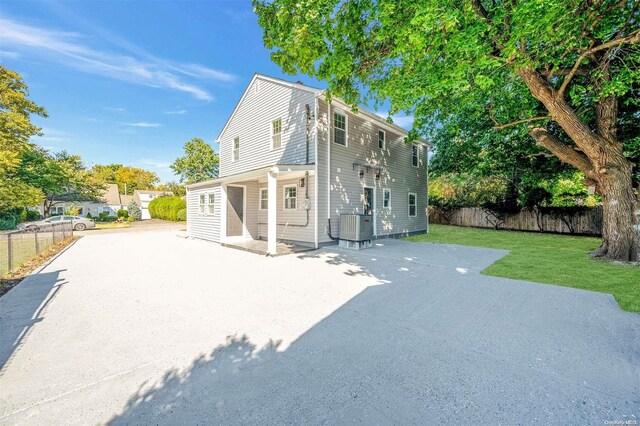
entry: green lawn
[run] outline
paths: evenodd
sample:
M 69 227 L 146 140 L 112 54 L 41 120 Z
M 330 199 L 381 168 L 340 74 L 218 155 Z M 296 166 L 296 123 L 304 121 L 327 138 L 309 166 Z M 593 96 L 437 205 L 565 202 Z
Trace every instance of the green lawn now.
M 598 247 L 600 242 L 599 238 L 492 230 L 441 225 L 430 225 L 430 234 L 408 237 L 412 241 L 457 244 L 509 250 L 511 253 L 484 270 L 483 274 L 577 288 L 612 294 L 624 310 L 640 313 L 640 267 L 592 259 L 588 254 Z

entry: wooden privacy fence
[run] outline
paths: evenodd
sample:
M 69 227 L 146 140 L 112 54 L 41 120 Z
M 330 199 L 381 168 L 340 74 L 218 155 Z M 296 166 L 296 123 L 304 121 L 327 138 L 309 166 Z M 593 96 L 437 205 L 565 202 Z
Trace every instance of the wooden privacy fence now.
M 429 209 L 429 219 L 430 223 L 472 227 L 543 232 L 600 236 L 602 227 L 602 206 L 587 208 L 573 212 L 560 209 L 544 209 L 540 211 L 530 210 L 523 210 L 518 213 L 497 213 L 478 207 L 467 207 L 444 211 L 431 207 Z

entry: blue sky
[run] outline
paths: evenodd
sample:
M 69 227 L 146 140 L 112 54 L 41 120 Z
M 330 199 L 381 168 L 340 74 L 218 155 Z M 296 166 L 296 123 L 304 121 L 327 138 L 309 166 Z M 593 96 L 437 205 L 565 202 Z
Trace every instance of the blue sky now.
M 168 166 L 182 153 L 184 143 L 194 137 L 200 137 L 217 149 L 215 139 L 254 73 L 258 72 L 323 88 L 327 85 L 304 76 L 286 76 L 269 58 L 269 51 L 263 47 L 261 31 L 249 1 L 236 0 L 224 1 L 22 1 L 2 0 L 0 4 L 0 63 L 20 73 L 30 88 L 31 99 L 48 110 L 49 119 L 33 119 L 45 132 L 36 142 L 54 152 L 63 149 L 82 156 L 88 167 L 94 164 L 122 163 L 155 171 L 163 181 L 176 180 Z M 395 123 L 406 126 L 410 124 L 410 119 L 400 117 Z

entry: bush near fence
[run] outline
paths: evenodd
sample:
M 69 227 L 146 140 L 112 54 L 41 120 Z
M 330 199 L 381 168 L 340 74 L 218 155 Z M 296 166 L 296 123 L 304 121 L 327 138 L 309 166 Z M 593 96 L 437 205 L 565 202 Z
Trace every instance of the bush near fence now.
M 175 221 L 186 220 L 186 215 L 181 214 L 181 210 L 186 210 L 186 201 L 176 196 L 164 196 L 153 199 L 148 206 L 149 213 L 152 218 Z
M 0 233 L 0 277 L 4 276 L 18 268 L 23 264 L 55 244 L 69 237 L 73 236 L 73 227 L 71 222 L 62 222 L 64 223 L 53 224 L 37 231 L 33 231 L 23 230 Z
M 501 213 L 478 207 L 468 207 L 448 209 L 429 208 L 429 223 L 460 226 L 512 230 L 601 236 L 602 228 L 602 206 L 590 208 L 556 208 L 550 207 L 538 209 L 522 210 L 517 213 Z

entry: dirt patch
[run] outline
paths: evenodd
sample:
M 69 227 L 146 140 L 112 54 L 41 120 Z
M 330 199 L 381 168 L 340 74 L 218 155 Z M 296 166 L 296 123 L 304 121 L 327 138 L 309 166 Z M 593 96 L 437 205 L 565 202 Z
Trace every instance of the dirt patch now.
M 35 269 L 41 266 L 79 238 L 78 236 L 72 236 L 52 246 L 33 258 L 21 265 L 21 267 L 8 274 L 7 276 L 0 278 L 0 297 L 2 296 L 18 284 Z

